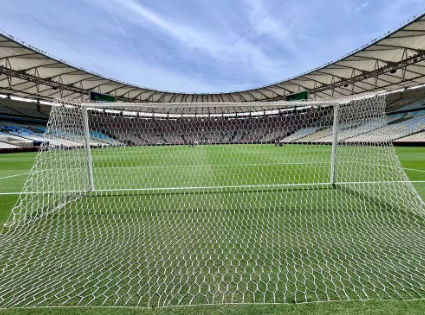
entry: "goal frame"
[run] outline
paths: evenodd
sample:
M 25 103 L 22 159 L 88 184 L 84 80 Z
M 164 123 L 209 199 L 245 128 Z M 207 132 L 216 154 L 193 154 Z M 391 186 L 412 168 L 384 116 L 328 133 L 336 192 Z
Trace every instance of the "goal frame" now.
M 322 102 L 312 101 L 300 101 L 268 103 L 245 103 L 237 104 L 236 106 L 246 107 L 263 105 L 263 106 L 268 104 L 279 105 L 285 104 L 294 108 L 319 105 L 326 105 L 333 106 L 333 122 L 332 131 L 333 135 L 332 140 L 331 167 L 329 184 L 335 189 L 337 183 L 336 178 L 337 158 L 338 136 L 340 103 L 348 101 L 344 99 L 340 100 L 327 100 Z M 81 109 L 83 121 L 84 137 L 84 148 L 86 152 L 88 180 L 88 192 L 95 193 L 96 191 L 93 170 L 93 162 L 91 148 L 91 143 L 90 128 L 88 116 L 88 110 L 99 108 L 105 109 L 109 107 L 116 108 L 122 107 L 127 108 L 130 103 L 113 102 L 85 102 L 81 104 Z M 191 103 L 189 107 L 230 106 L 235 106 L 235 103 Z M 171 106 L 173 107 L 181 105 L 180 103 L 147 103 L 135 104 L 133 103 L 129 105 L 133 105 L 152 107 L 158 106 L 163 107 Z

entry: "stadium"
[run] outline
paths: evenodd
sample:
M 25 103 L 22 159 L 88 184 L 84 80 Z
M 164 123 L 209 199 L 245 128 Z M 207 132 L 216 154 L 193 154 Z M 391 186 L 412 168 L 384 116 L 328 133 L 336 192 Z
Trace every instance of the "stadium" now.
M 377 313 L 425 314 L 425 76 L 425 14 L 420 14 L 385 35 L 337 60 L 298 76 L 258 88 L 224 93 L 188 93 L 149 89 L 102 76 L 52 56 L 6 33 L 0 33 L 0 305 L 0 314 L 93 314 L 98 313 L 137 314 L 281 314 L 358 314 Z

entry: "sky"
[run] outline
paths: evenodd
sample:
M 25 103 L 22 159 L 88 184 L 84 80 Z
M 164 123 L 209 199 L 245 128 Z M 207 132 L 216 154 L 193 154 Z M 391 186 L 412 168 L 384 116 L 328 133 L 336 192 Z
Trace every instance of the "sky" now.
M 278 82 L 303 73 L 337 59 L 367 43 L 373 41 L 425 9 L 425 2 L 421 0 L 0 0 L 0 30 L 67 62 L 104 76 L 147 88 L 181 92 L 212 93 L 250 89 Z

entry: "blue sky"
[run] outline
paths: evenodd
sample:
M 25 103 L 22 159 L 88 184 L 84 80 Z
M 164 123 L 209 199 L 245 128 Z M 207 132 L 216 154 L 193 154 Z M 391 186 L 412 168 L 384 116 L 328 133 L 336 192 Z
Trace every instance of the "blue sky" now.
M 315 68 L 335 59 L 373 40 L 425 9 L 424 0 L 0 0 L 2 8 L 0 12 L 0 29 L 55 56 L 91 71 L 126 82 L 155 89 L 190 92 L 221 92 L 248 89 L 280 81 Z

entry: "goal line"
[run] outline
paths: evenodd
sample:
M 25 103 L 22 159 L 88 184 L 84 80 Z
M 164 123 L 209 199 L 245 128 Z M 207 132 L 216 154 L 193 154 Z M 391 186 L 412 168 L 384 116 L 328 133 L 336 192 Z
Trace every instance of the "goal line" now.
M 239 189 L 258 189 L 294 187 L 319 186 L 332 188 L 332 183 L 300 183 L 298 184 L 285 184 L 263 185 L 240 185 L 218 186 L 172 187 L 149 188 L 121 189 L 101 189 L 93 191 L 92 194 L 100 193 L 121 192 L 148 192 L 171 191 L 176 191 L 183 190 L 181 191 L 198 190 L 212 190 Z M 424 181 L 386 181 L 352 182 L 339 182 L 335 184 L 338 186 L 346 185 L 381 184 L 392 184 L 415 183 L 425 183 L 425 179 Z M 0 193 L 0 195 L 40 194 L 73 193 L 87 193 L 87 190 L 73 190 L 69 191 L 48 191 L 32 192 L 28 191 L 18 192 L 12 192 Z

